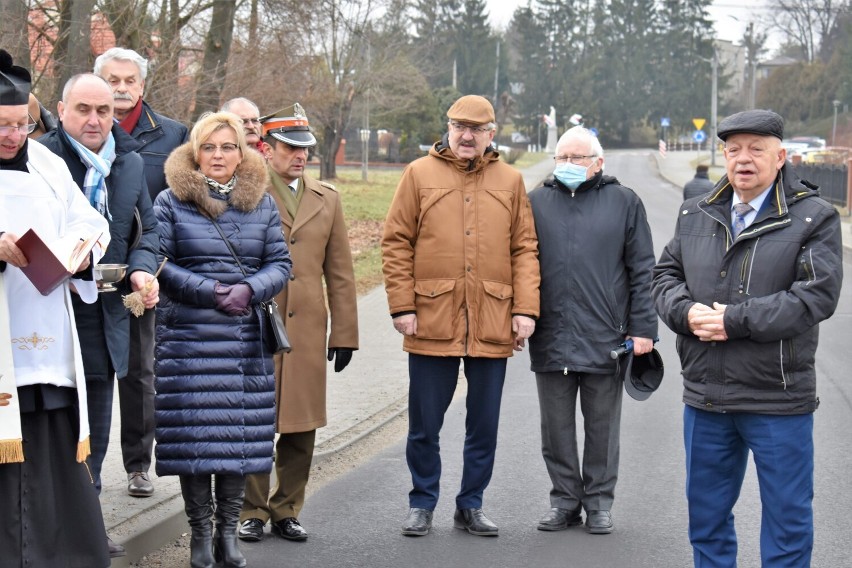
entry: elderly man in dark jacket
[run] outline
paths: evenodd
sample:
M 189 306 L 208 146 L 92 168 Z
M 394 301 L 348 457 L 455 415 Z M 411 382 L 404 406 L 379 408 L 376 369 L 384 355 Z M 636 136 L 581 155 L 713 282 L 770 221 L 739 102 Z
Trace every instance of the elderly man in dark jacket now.
M 541 268 L 541 315 L 530 341 L 531 368 L 536 374 L 541 414 L 542 452 L 553 486 L 550 493 L 551 508 L 538 523 L 539 530 L 554 531 L 582 524 L 582 508 L 586 510 L 586 529 L 592 534 L 609 534 L 612 530 L 611 510 L 618 471 L 620 416 L 622 401 L 622 380 L 617 363 L 608 354 L 628 338 L 633 339 L 635 356 L 651 351 L 657 331 L 657 320 L 649 294 L 654 257 L 651 235 L 642 202 L 632 190 L 623 186 L 614 177 L 603 175 L 603 151 L 596 137 L 580 125 L 567 131 L 557 143 L 554 178 L 529 194 L 539 241 L 539 260 Z M 578 392 L 585 423 L 584 465 L 581 472 L 577 444 L 575 413 Z
M 115 101 L 115 116 L 120 126 L 136 143 L 135 151 L 143 158 L 145 178 L 152 202 L 167 186 L 164 171 L 164 163 L 173 150 L 188 140 L 188 130 L 184 125 L 152 110 L 143 98 L 148 66 L 148 61 L 133 50 L 117 47 L 106 51 L 95 60 L 94 73 L 105 79 L 111 87 Z M 139 317 L 130 317 L 130 356 L 128 374 L 119 384 L 119 394 L 121 406 L 121 445 L 125 468 L 128 475 L 128 494 L 135 497 L 147 497 L 153 494 L 154 488 L 148 474 L 151 463 L 154 437 L 154 312 L 149 310 Z
M 753 110 L 732 115 L 719 123 L 718 134 L 725 143 L 727 174 L 705 198 L 685 203 L 673 236 L 655 269 L 652 291 L 659 315 L 678 336 L 677 344 L 684 376 L 684 421 L 690 537 L 696 566 L 736 566 L 736 537 L 732 510 L 742 486 L 750 450 L 754 454 L 762 505 L 761 554 L 763 567 L 810 567 L 813 538 L 813 413 L 817 407 L 815 363 L 819 322 L 831 316 L 837 306 L 842 280 L 842 248 L 838 213 L 809 182 L 796 179 L 780 143 L 783 136 L 783 119 L 773 111 Z
M 144 178 L 142 159 L 133 150 L 135 143 L 113 122 L 111 90 L 104 80 L 90 73 L 71 77 L 64 89 L 63 99 L 58 106 L 60 126 L 38 140 L 66 162 L 74 180 L 83 190 L 90 202 L 109 221 L 111 243 L 101 263 L 128 264 L 127 279 L 118 286 L 125 294 L 132 290 L 141 290 L 151 283 L 150 288 L 143 291 L 147 308 L 153 308 L 158 299 L 158 285 L 152 275 L 156 270 L 156 256 L 159 246 L 156 221 Z M 108 445 L 112 413 L 114 375 L 122 381 L 128 371 L 130 325 L 128 312 L 122 302 L 121 293 L 102 293 L 95 304 L 85 304 L 76 295 L 72 296 L 86 375 L 92 454 L 89 464 L 98 492 L 101 487 L 100 472 Z M 110 543 L 112 555 L 123 555 L 122 547 Z M 138 234 L 138 244 L 131 248 L 134 233 Z

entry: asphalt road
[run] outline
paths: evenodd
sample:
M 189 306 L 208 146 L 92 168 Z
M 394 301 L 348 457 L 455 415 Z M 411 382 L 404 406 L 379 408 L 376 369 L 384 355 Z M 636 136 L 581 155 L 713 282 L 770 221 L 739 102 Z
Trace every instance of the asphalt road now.
M 464 414 L 463 400 L 457 400 L 448 412 L 443 434 L 443 496 L 436 510 L 433 530 L 426 538 L 402 537 L 398 531 L 406 513 L 410 480 L 404 457 L 404 443 L 401 439 L 366 464 L 322 488 L 310 498 L 300 518 L 312 536 L 304 543 L 292 543 L 268 534 L 260 544 L 240 544 L 251 566 L 350 567 L 534 567 L 681 568 L 693 565 L 688 540 L 683 466 L 681 385 L 673 335 L 662 325 L 660 348 L 666 363 L 666 377 L 660 389 L 646 402 L 639 403 L 625 396 L 620 476 L 613 513 L 615 532 L 607 536 L 591 536 L 579 528 L 549 534 L 535 529 L 537 519 L 548 507 L 549 482 L 540 453 L 539 415 L 535 387 L 526 353 L 510 359 L 504 395 L 496 468 L 483 508 L 500 527 L 499 538 L 476 537 L 452 528 L 453 498 L 459 484 Z M 840 307 L 832 319 L 823 324 L 818 361 L 820 408 L 816 415 L 816 540 L 813 561 L 815 567 L 849 566 L 849 538 L 852 533 L 852 475 L 852 380 L 852 350 L 849 346 L 852 305 L 847 278 Z M 638 192 L 644 201 L 653 231 L 657 255 L 672 233 L 681 191 L 658 177 L 649 152 L 611 152 L 607 157 L 607 171 Z M 740 568 L 759 567 L 759 498 L 754 472 L 751 467 L 735 512 L 740 544 Z

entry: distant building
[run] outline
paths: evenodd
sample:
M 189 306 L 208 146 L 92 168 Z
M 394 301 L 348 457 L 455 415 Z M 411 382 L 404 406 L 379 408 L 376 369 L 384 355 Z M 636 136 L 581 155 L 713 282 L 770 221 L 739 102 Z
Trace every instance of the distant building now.
M 720 109 L 727 109 L 733 112 L 749 108 L 752 103 L 752 88 L 759 92 L 760 83 L 771 75 L 776 69 L 798 63 L 796 59 L 786 56 L 780 56 L 769 59 L 755 61 L 752 67 L 747 60 L 747 48 L 743 45 L 738 45 L 726 40 L 716 40 L 715 44 L 720 60 L 719 74 L 728 80 L 726 86 L 719 91 L 719 101 Z

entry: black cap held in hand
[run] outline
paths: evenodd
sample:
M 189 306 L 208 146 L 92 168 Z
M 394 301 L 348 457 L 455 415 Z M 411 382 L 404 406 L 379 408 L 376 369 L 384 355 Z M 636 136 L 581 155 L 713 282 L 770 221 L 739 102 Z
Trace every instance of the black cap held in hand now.
M 0 106 L 10 106 L 27 105 L 29 98 L 31 82 L 31 77 L 29 72 L 25 68 L 14 65 L 12 56 L 6 51 L 0 48 Z
M 755 134 L 765 136 L 773 136 L 783 140 L 784 121 L 782 117 L 773 111 L 761 109 L 755 109 L 737 113 L 727 117 L 718 124 L 718 137 L 724 141 L 728 136 L 741 133 Z
M 643 355 L 635 356 L 632 351 L 628 355 L 627 367 L 624 377 L 624 386 L 626 393 L 636 400 L 641 401 L 648 399 L 651 395 L 661 384 L 664 372 L 664 366 L 662 358 L 656 349 L 652 349 L 652 351 Z

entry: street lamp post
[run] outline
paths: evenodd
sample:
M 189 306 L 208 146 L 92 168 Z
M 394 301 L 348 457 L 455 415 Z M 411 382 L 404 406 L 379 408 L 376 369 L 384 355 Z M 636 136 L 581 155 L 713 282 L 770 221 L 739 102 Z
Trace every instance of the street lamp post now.
M 711 166 L 716 166 L 717 130 L 718 74 L 718 63 L 719 65 L 718 51 L 714 44 L 713 48 L 712 65 L 711 111 L 711 130 L 710 137 L 711 159 Z
M 833 103 L 834 111 L 833 123 L 832 136 L 832 146 L 836 146 L 836 133 L 837 119 L 838 109 L 842 101 L 834 99 Z
M 368 181 L 368 166 L 369 144 L 371 129 L 365 128 L 360 130 L 360 134 L 362 145 L 362 181 Z

